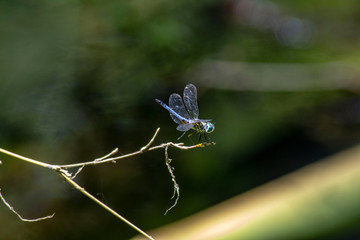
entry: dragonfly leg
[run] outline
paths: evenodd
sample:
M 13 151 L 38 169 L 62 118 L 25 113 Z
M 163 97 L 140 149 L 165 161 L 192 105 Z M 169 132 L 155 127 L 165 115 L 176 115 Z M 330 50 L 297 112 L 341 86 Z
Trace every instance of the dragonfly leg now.
M 207 142 L 210 143 L 211 142 L 211 138 L 206 135 Z
M 193 145 L 194 143 L 191 137 L 194 133 L 195 132 L 191 132 L 188 136 L 188 137 L 192 143 Z
M 188 136 L 190 139 L 190 135 L 191 136 L 195 133 L 193 132 L 191 132 Z
M 207 142 L 207 143 L 211 142 L 211 139 L 205 134 L 207 133 L 200 133 L 199 140 L 199 142 Z M 203 140 L 205 141 L 202 141 Z
M 181 139 L 184 135 L 186 132 L 185 130 L 177 140 Z

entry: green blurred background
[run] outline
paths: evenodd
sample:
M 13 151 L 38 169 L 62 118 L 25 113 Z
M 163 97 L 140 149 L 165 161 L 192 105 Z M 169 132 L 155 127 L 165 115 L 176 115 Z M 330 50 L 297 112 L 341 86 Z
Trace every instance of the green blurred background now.
M 198 86 L 200 117 L 214 120 L 216 128 L 210 137 L 217 145 L 189 151 L 169 149 L 181 194 L 178 205 L 165 216 L 164 212 L 172 203 L 172 183 L 164 161 L 163 150 L 151 152 L 111 164 L 85 168 L 76 180 L 86 189 L 144 230 L 150 230 L 183 218 L 354 145 L 360 141 L 360 30 L 360 2 L 354 0 L 338 1 L 312 1 L 308 0 L 282 1 L 229 0 L 167 1 L 156 0 L 108 1 L 15 1 L 0 1 L 0 147 L 34 159 L 55 164 L 67 164 L 92 160 L 106 154 L 118 146 L 121 153 L 130 153 L 145 145 L 159 126 L 161 130 L 155 144 L 176 140 L 180 134 L 166 111 L 153 101 L 158 98 L 166 102 L 172 92 L 181 93 L 188 82 Z M 127 239 L 135 235 L 135 231 L 116 219 L 75 190 L 52 172 L 1 154 L 0 186 L 5 197 L 24 217 L 35 218 L 57 212 L 53 219 L 35 223 L 23 223 L 2 204 L 0 208 L 0 239 Z M 359 214 L 336 231 L 323 235 L 335 239 L 349 239 L 360 238 L 360 233 L 354 226 L 360 219 Z M 190 145 L 192 141 L 185 137 L 181 140 Z

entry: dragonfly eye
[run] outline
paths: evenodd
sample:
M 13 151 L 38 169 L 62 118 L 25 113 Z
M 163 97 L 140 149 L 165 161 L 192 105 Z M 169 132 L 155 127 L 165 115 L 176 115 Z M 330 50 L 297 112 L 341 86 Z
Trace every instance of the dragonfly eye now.
M 210 133 L 214 131 L 215 127 L 212 123 L 208 122 L 210 123 L 207 123 L 205 127 L 205 131 L 208 133 Z

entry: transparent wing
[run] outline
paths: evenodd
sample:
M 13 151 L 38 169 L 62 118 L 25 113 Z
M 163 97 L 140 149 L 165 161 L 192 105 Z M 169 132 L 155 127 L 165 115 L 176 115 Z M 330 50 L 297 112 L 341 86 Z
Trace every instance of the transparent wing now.
M 197 101 L 197 90 L 194 84 L 189 84 L 187 85 L 186 86 L 184 90 L 183 97 L 183 98 L 185 105 L 192 119 L 197 119 L 199 115 L 199 111 Z
M 184 124 L 178 125 L 176 129 L 179 131 L 181 131 L 185 132 L 191 129 L 194 125 L 193 123 L 186 123 L 188 124 Z
M 177 113 L 182 117 L 186 119 L 186 120 L 190 119 L 189 113 L 187 111 L 182 100 L 180 95 L 175 93 L 174 93 L 170 95 L 169 100 L 169 107 Z M 170 112 L 170 115 L 171 117 L 176 123 L 181 124 L 183 123 L 181 119 L 180 119 L 175 115 Z

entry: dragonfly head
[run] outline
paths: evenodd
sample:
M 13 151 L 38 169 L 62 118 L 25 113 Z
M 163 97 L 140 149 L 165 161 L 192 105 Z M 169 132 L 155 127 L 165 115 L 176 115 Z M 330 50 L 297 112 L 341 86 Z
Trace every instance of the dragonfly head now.
M 214 124 L 213 124 L 210 122 L 206 122 L 205 126 L 204 126 L 206 133 L 210 133 L 214 131 L 215 127 Z

